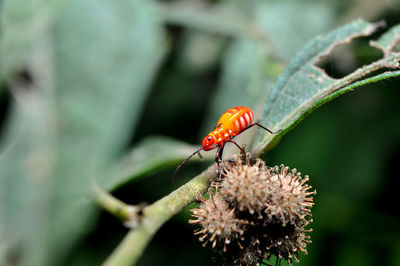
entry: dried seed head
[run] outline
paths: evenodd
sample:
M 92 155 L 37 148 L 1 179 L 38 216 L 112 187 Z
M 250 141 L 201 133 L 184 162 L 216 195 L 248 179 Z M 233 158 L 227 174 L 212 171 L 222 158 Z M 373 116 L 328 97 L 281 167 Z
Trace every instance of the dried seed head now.
M 199 240 L 204 243 L 203 246 L 210 242 L 213 248 L 217 246 L 222 246 L 224 251 L 226 250 L 226 245 L 230 244 L 233 239 L 238 239 L 243 233 L 243 227 L 246 221 L 237 219 L 235 209 L 229 207 L 229 204 L 222 197 L 219 193 L 213 194 L 209 191 L 209 198 L 207 201 L 202 197 L 199 198 L 202 203 L 199 208 L 192 209 L 192 212 L 195 219 L 189 221 L 189 223 L 196 224 L 200 224 L 202 228 L 194 233 L 200 235 Z
M 307 243 L 310 243 L 310 237 L 305 234 L 311 231 L 311 229 L 307 229 L 305 228 L 311 221 L 304 222 L 302 219 L 295 224 L 290 223 L 284 226 L 279 222 L 274 222 L 266 223 L 258 230 L 262 230 L 263 233 L 261 241 L 265 247 L 268 254 L 273 254 L 278 258 L 287 260 L 290 266 L 293 260 L 294 261 L 298 262 L 298 252 L 300 251 L 305 254 L 307 254 L 306 247 Z
M 259 265 L 262 260 L 266 258 L 265 253 L 260 247 L 260 242 L 256 239 L 252 239 L 247 245 L 242 247 L 233 245 L 230 248 L 227 256 L 223 256 L 219 258 L 219 261 L 217 261 L 217 265 L 229 266 L 234 265 Z
M 295 223 L 300 220 L 305 220 L 305 216 L 310 215 L 310 209 L 313 205 L 313 198 L 309 196 L 315 194 L 315 191 L 309 192 L 312 187 L 304 183 L 310 179 L 306 175 L 305 178 L 301 179 L 301 174 L 295 169 L 289 171 L 289 167 L 282 165 L 280 167 L 276 166 L 265 170 L 268 172 L 267 189 L 267 197 L 265 201 L 266 208 L 264 212 L 266 213 L 271 221 L 278 219 L 285 226 L 288 222 Z
M 248 211 L 252 214 L 264 208 L 264 203 L 266 195 L 266 181 L 268 177 L 263 161 L 259 159 L 256 160 L 255 164 L 251 165 L 249 160 L 245 163 L 243 163 L 241 157 L 236 156 L 234 164 L 225 163 L 224 171 L 223 174 L 225 177 L 221 184 L 222 189 L 221 194 L 225 195 L 223 197 L 240 211 Z
M 201 234 L 200 240 L 212 243 L 216 250 L 222 250 L 224 256 L 219 261 L 224 265 L 257 265 L 265 259 L 269 259 L 271 255 L 275 255 L 278 261 L 287 260 L 291 266 L 292 261 L 298 261 L 298 252 L 307 253 L 306 246 L 310 242 L 310 237 L 306 235 L 312 229 L 306 229 L 307 225 L 312 221 L 310 208 L 314 205 L 312 196 L 316 191 L 308 191 L 312 188 L 306 184 L 308 177 L 303 178 L 295 169 L 291 170 L 284 166 L 269 168 L 259 159 L 251 162 L 248 156 L 244 158 L 236 157 L 234 162 L 225 163 L 222 182 L 214 185 L 217 189 L 214 197 L 209 191 L 210 197 L 209 201 L 201 198 L 203 205 L 193 211 L 193 215 L 196 219 L 189 222 L 198 223 L 203 227 L 195 234 Z

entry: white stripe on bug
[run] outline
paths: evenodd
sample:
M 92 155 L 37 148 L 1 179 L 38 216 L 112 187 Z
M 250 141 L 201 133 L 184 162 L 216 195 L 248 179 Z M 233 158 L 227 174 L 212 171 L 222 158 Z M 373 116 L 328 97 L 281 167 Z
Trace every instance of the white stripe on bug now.
M 248 125 L 249 123 L 250 125 L 251 120 L 248 114 L 246 113 L 245 112 L 245 117 Z
M 240 122 L 243 129 L 246 127 L 245 121 L 244 120 L 242 116 L 240 118 Z
M 237 121 L 236 119 L 235 124 L 237 131 L 239 131 L 240 130 L 240 126 L 238 120 Z

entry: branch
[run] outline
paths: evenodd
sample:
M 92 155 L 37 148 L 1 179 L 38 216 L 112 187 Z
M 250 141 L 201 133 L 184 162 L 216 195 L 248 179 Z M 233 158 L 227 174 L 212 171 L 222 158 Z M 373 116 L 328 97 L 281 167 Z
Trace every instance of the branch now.
M 103 266 L 122 266 L 135 264 L 138 259 L 153 236 L 162 225 L 174 215 L 181 211 L 186 206 L 197 198 L 197 196 L 201 195 L 205 192 L 216 175 L 216 166 L 212 165 L 202 173 L 187 183 L 163 198 L 148 206 L 143 209 L 143 214 L 140 225 L 136 229 L 132 229 L 105 262 Z
M 140 215 L 143 209 L 143 206 L 135 206 L 127 204 L 114 197 L 110 194 L 99 187 L 95 184 L 93 184 L 93 197 L 96 203 L 111 214 L 121 220 L 124 224 L 126 226 L 130 228 L 136 228 L 140 221 Z

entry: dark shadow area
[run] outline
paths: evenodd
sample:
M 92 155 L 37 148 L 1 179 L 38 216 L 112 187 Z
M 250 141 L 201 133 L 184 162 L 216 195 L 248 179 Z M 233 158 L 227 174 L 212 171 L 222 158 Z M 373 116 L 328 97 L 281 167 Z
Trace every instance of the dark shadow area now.
M 317 61 L 315 65 L 320 68 L 329 76 L 333 78 L 338 79 L 342 78 L 353 72 L 362 66 L 367 65 L 382 58 L 384 54 L 378 49 L 369 45 L 369 41 L 377 37 L 376 33 L 373 37 L 365 37 L 353 39 L 350 43 L 342 44 L 338 45 L 326 56 Z

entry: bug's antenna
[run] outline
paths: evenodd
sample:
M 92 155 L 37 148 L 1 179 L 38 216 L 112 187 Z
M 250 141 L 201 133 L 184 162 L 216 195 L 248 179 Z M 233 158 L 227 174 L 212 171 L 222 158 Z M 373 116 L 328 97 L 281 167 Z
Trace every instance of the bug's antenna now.
M 191 158 L 202 150 L 203 150 L 203 147 L 201 147 L 201 148 L 194 152 L 188 157 L 180 164 L 177 167 L 173 175 L 171 182 L 171 184 L 173 184 L 175 180 L 176 175 L 178 171 L 181 167 L 183 165 Z M 200 157 L 202 158 L 201 155 Z

